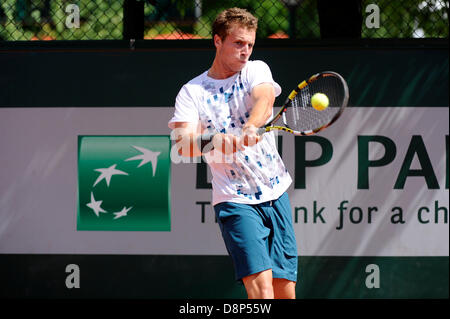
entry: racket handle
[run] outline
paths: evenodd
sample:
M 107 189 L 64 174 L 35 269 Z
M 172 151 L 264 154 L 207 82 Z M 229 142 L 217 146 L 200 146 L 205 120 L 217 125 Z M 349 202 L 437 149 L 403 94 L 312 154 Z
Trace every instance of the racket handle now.
M 256 135 L 261 135 L 265 133 L 266 132 L 266 128 L 265 127 L 262 127 L 258 128 L 256 132 L 258 134 Z

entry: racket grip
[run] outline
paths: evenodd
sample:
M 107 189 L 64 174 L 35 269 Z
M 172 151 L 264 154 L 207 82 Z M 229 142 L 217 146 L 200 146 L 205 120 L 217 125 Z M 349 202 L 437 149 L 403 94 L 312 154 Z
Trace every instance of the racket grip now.
M 266 128 L 265 127 L 262 127 L 258 128 L 256 132 L 258 134 L 256 135 L 261 135 L 265 133 L 266 132 Z

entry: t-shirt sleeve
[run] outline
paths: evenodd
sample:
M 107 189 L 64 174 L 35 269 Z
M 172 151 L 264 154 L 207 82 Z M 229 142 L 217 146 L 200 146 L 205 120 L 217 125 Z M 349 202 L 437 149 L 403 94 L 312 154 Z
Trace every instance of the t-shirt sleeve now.
M 187 85 L 184 85 L 177 95 L 175 103 L 175 110 L 174 114 L 172 118 L 168 123 L 169 128 L 174 129 L 174 122 L 188 122 L 196 124 L 199 120 L 198 110 Z
M 252 62 L 249 66 L 247 72 L 247 76 L 250 86 L 250 91 L 259 84 L 266 83 L 270 83 L 274 86 L 275 92 L 275 98 L 281 94 L 281 88 L 279 84 L 273 80 L 271 71 L 268 65 L 264 61 L 257 60 Z

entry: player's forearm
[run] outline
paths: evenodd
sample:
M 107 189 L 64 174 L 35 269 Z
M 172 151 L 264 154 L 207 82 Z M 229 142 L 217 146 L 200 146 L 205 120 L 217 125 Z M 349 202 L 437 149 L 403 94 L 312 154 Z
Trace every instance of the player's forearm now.
M 201 156 L 201 152 L 196 142 L 200 134 L 194 131 L 192 127 L 187 124 L 179 124 L 177 123 L 171 134 L 171 138 L 176 141 L 176 147 L 179 155 L 185 157 L 194 157 Z
M 201 151 L 198 146 L 197 139 L 198 139 L 198 135 L 194 134 L 189 134 L 191 135 L 184 135 L 178 142 L 177 140 L 178 154 L 184 157 L 196 157 L 201 156 Z
M 263 96 L 254 101 L 255 102 L 249 118 L 247 122 L 244 126 L 245 127 L 251 126 L 260 127 L 262 126 L 268 121 L 272 114 L 273 103 L 273 99 Z
M 194 133 L 188 133 L 190 134 L 185 134 L 181 136 L 177 140 L 177 146 L 179 155 L 186 157 L 197 157 L 211 150 L 213 146 L 212 143 L 212 139 L 215 134 L 211 133 L 205 133 L 201 135 Z

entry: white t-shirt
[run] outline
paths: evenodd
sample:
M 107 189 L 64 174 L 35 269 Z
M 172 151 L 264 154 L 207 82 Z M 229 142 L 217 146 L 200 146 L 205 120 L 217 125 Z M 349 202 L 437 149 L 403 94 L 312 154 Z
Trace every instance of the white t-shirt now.
M 281 88 L 273 79 L 270 69 L 267 64 L 262 61 L 248 61 L 242 71 L 226 79 L 217 80 L 208 76 L 206 71 L 193 79 L 182 87 L 176 98 L 174 117 L 169 122 L 169 127 L 173 129 L 175 122 L 183 122 L 200 123 L 202 129 L 234 134 L 239 136 L 242 128 L 249 118 L 252 109 L 251 92 L 256 85 L 263 83 L 272 83 L 275 89 L 275 97 L 281 93 Z M 223 157 L 222 153 L 214 150 L 203 155 L 211 170 L 212 176 L 213 198 L 211 204 L 215 205 L 221 202 L 231 202 L 249 204 L 255 204 L 276 199 L 286 191 L 292 180 L 277 150 L 274 133 L 264 133 L 262 140 L 256 144 L 241 151 L 236 152 L 233 157 L 227 157 L 226 161 L 214 161 L 214 155 L 218 153 Z

